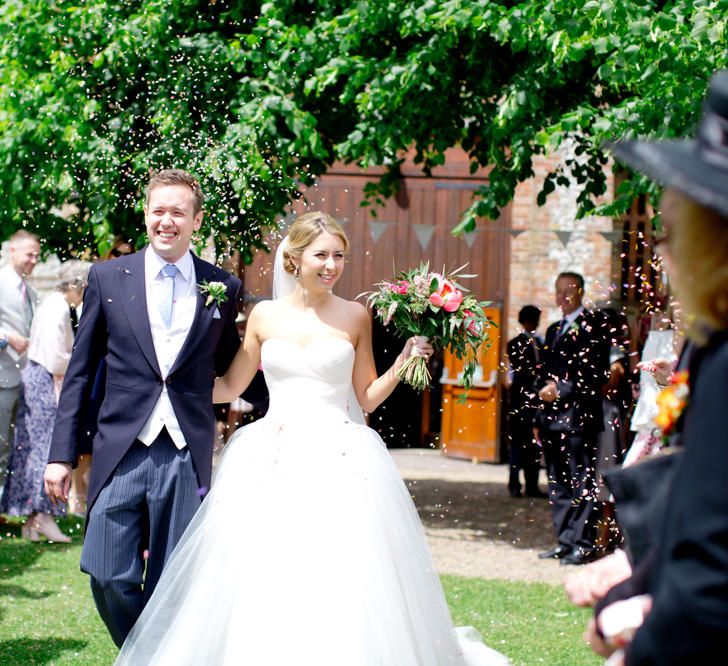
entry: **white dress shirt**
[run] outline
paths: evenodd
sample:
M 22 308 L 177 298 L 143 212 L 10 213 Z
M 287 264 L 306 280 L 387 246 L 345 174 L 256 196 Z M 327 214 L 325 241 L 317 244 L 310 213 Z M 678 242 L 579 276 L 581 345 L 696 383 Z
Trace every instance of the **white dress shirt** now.
M 187 251 L 174 265 L 178 268 L 174 288 L 175 294 L 170 327 L 166 328 L 158 307 L 158 291 L 163 289 L 161 270 L 168 262 L 159 257 L 150 246 L 145 253 L 145 283 L 148 315 L 158 364 L 162 375 L 162 379 L 166 379 L 186 339 L 192 325 L 198 299 L 195 270 L 191 254 Z M 165 382 L 160 397 L 148 420 L 136 438 L 148 446 L 155 441 L 163 427 L 166 427 L 176 447 L 180 450 L 187 445 L 168 394 Z
M 571 326 L 575 321 L 584 311 L 584 306 L 582 305 L 575 310 L 571 313 L 563 317 L 560 329 L 557 333 L 557 338 L 560 338 Z

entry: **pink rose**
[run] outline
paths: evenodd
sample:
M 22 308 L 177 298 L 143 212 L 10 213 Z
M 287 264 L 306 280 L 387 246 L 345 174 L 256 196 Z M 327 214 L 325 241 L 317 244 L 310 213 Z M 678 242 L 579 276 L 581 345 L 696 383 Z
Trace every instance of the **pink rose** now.
M 409 287 L 409 282 L 401 280 L 395 285 L 391 285 L 391 290 L 401 295 L 406 295 L 408 291 Z
M 434 292 L 430 295 L 429 300 L 431 304 L 437 307 L 441 307 L 447 312 L 455 312 L 460 306 L 463 300 L 463 294 L 449 281 L 438 276 L 436 278 L 438 283 Z

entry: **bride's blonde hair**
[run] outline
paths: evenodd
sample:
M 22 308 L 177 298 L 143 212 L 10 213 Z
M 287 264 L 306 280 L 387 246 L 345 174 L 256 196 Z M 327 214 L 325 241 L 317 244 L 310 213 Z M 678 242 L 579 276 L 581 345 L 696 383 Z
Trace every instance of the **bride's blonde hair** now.
M 307 246 L 322 233 L 326 232 L 338 237 L 343 243 L 345 253 L 349 248 L 349 241 L 340 224 L 328 214 L 318 211 L 314 211 L 299 216 L 289 228 L 287 246 L 283 252 L 283 265 L 286 272 L 290 274 L 295 274 L 295 266 L 291 258 L 299 258 Z

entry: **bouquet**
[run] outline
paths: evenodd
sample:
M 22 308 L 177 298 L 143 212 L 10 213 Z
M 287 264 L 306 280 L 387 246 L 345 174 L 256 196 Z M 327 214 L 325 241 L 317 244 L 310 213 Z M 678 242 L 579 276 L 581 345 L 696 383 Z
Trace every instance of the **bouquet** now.
M 415 269 L 401 272 L 394 281 L 384 281 L 377 284 L 377 289 L 367 294 L 367 301 L 377 317 L 386 325 L 393 323 L 398 334 L 403 337 L 426 336 L 435 349 L 447 348 L 460 359 L 465 359 L 462 383 L 466 391 L 471 387 L 476 365 L 476 355 L 482 344 L 488 340 L 487 329 L 493 324 L 486 315 L 484 309 L 490 302 L 479 301 L 455 280 L 475 277 L 461 273 L 466 264 L 448 274 L 430 271 L 428 262 Z M 409 356 L 397 374 L 400 379 L 420 391 L 427 387 L 431 379 L 426 360 L 420 356 Z

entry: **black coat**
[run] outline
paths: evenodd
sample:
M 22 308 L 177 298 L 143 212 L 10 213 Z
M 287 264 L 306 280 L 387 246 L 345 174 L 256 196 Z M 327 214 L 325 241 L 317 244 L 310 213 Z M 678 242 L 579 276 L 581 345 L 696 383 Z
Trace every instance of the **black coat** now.
M 610 345 L 606 320 L 600 313 L 585 310 L 575 320 L 568 330 L 556 339 L 561 324 L 557 321 L 547 329 L 541 365 L 541 387 L 551 380 L 556 382 L 559 398 L 551 403 L 542 402 L 536 424 L 545 430 L 569 433 L 592 434 L 603 430 L 602 401 L 601 389 L 608 379 Z
M 695 353 L 690 369 L 691 380 L 689 406 L 686 410 L 682 438 L 685 450 L 674 478 L 662 535 L 648 589 L 653 596 L 653 609 L 636 635 L 627 653 L 627 665 L 632 666 L 724 663 L 728 630 L 728 332 L 713 337 L 705 349 Z
M 512 381 L 509 393 L 509 410 L 511 414 L 520 418 L 533 418 L 539 405 L 538 391 L 539 387 L 539 364 L 541 355 L 543 351 L 540 341 L 523 332 L 510 340 L 507 344 L 507 351 L 512 373 Z
M 158 365 L 147 311 L 144 263 L 145 250 L 113 261 L 96 264 L 91 268 L 75 344 L 61 393 L 48 461 L 76 464 L 91 403 L 90 398 L 101 360 L 105 358 L 106 378 L 93 445 L 93 455 L 88 494 L 89 511 L 98 493 L 133 443 L 152 412 L 162 391 L 163 380 Z M 196 311 L 190 331 L 166 380 L 169 396 L 191 454 L 200 487 L 210 488 L 215 420 L 212 405 L 213 376 L 225 372 L 241 343 L 234 323 L 237 312 L 236 299 L 241 284 L 237 278 L 193 255 L 196 281 L 220 281 L 226 284 L 227 300 L 219 306 L 205 306 L 205 296 L 198 292 Z

